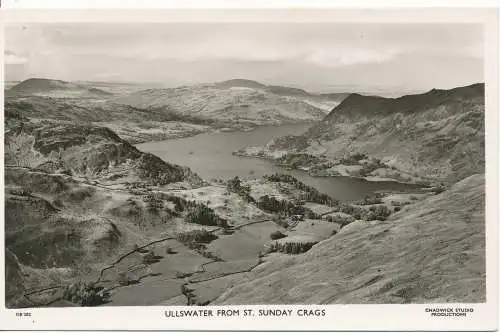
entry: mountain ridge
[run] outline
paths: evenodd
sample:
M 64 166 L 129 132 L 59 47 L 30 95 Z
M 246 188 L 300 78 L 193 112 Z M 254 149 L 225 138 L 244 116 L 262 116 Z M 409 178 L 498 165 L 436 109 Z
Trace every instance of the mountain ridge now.
M 258 157 L 270 159 L 281 165 L 301 168 L 314 175 L 329 176 L 352 176 L 370 179 L 390 179 L 402 182 L 444 182 L 450 185 L 472 174 L 484 172 L 484 84 L 476 84 L 448 90 L 431 90 L 423 94 L 409 95 L 396 98 L 387 98 L 376 96 L 364 96 L 356 93 L 350 95 L 321 120 L 299 135 L 276 138 L 264 147 L 250 147 L 234 152 L 239 155 Z
M 441 89 L 432 89 L 425 93 L 405 95 L 397 98 L 385 97 L 353 93 L 348 96 L 325 117 L 325 119 L 332 118 L 334 114 L 338 114 L 338 110 L 342 110 L 354 106 L 358 108 L 362 107 L 373 110 L 376 112 L 384 112 L 388 113 L 399 112 L 409 112 L 416 111 L 425 107 L 428 107 L 427 103 L 432 102 L 436 103 L 435 99 L 439 99 L 438 103 L 444 103 L 456 97 L 465 98 L 471 98 L 484 96 L 484 83 L 477 83 L 470 85 L 447 90 Z
M 103 90 L 80 84 L 75 84 L 67 81 L 43 78 L 31 78 L 18 83 L 6 91 L 10 95 L 26 95 L 50 93 L 56 91 L 65 91 L 78 92 L 83 94 L 86 93 L 95 96 L 108 97 L 112 95 L 112 94 Z

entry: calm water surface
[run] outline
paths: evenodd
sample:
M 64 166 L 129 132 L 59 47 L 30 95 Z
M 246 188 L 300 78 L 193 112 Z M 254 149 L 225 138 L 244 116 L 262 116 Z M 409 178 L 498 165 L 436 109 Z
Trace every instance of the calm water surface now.
M 316 188 L 320 191 L 326 193 L 339 200 L 355 200 L 360 199 L 377 191 L 403 191 L 418 187 L 417 186 L 391 182 L 371 182 L 349 177 L 312 177 L 301 171 L 295 170 L 289 170 L 274 165 L 270 162 L 265 160 L 234 156 L 231 152 L 246 146 L 263 146 L 273 138 L 285 135 L 299 134 L 305 131 L 309 125 L 301 124 L 297 125 L 271 126 L 260 127 L 253 131 L 247 132 L 232 132 L 206 133 L 186 138 L 156 142 L 143 143 L 136 146 L 139 150 L 157 155 L 165 161 L 189 167 L 203 178 L 209 180 L 215 178 L 227 179 L 236 176 L 246 179 L 250 179 L 277 172 L 290 174 L 303 182 Z

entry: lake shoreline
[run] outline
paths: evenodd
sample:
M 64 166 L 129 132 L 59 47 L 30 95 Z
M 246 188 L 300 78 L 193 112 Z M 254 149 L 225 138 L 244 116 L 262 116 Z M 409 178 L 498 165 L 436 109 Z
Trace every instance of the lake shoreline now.
M 412 191 L 425 192 L 425 185 L 407 183 L 390 179 L 370 179 L 348 175 L 322 175 L 298 168 L 289 168 L 283 165 L 278 165 L 269 159 L 253 158 L 256 156 L 237 156 L 234 152 L 242 147 L 250 145 L 262 145 L 279 136 L 291 134 L 297 134 L 306 130 L 310 123 L 275 126 L 260 126 L 248 131 L 211 131 L 184 138 L 148 142 L 134 145 L 138 149 L 155 155 L 167 161 L 188 166 L 204 179 L 214 184 L 214 179 L 223 179 L 227 180 L 236 176 L 242 179 L 257 179 L 265 175 L 280 173 L 290 174 L 311 186 L 315 187 L 341 201 L 357 200 L 380 192 L 405 193 Z
M 197 132 L 191 132 L 187 131 L 171 136 L 167 133 L 162 134 L 156 137 L 152 137 L 151 139 L 139 140 L 135 140 L 127 137 L 128 142 L 135 146 L 143 144 L 174 140 L 193 137 L 204 134 L 211 133 L 217 134 L 218 133 L 243 133 L 252 132 L 262 128 L 278 128 L 284 126 L 311 126 L 315 124 L 315 122 L 307 121 L 298 121 L 296 122 L 286 122 L 282 124 L 262 124 L 240 125 L 235 127 L 218 125 L 215 126 L 186 123 L 185 124 L 200 126 L 207 126 L 206 130 L 201 130 Z M 110 125 L 104 124 L 107 128 Z M 164 123 L 171 123 L 169 122 L 161 122 Z M 165 135 L 164 137 L 160 136 Z

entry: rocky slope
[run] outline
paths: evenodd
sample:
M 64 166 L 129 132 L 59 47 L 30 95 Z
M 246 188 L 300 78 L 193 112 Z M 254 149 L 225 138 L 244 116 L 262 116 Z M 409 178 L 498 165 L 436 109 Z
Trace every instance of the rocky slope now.
M 216 300 L 213 304 L 261 304 L 400 303 L 485 302 L 485 262 L 484 175 L 473 175 L 456 184 L 447 191 L 405 208 L 385 221 L 365 222 L 361 221 L 353 222 L 328 239 L 315 245 L 308 253 L 295 257 L 286 257 L 260 265 L 250 274 Z
M 399 98 L 387 98 L 352 94 L 333 110 L 322 120 L 301 135 L 281 138 L 269 143 L 265 148 L 248 148 L 237 153 L 240 154 L 275 159 L 278 163 L 311 170 L 312 174 L 357 176 L 376 179 L 393 179 L 409 182 L 429 182 L 442 181 L 448 183 L 453 183 L 472 174 L 484 172 L 484 83 L 447 90 L 432 90 L 424 94 L 403 96 Z

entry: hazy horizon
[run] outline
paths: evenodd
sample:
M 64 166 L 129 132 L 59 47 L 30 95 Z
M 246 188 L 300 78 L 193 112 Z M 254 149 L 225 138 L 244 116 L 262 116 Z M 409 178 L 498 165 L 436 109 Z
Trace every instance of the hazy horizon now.
M 171 87 L 236 79 L 248 79 L 272 85 L 282 85 L 300 88 L 313 92 L 339 92 L 343 90 L 360 91 L 388 90 L 411 91 L 425 91 L 435 88 L 444 89 L 484 82 L 484 44 L 482 26 L 470 24 L 419 24 L 311 23 L 289 24 L 279 23 L 185 24 L 131 23 L 95 24 L 31 24 L 7 26 L 4 53 L 6 81 L 20 81 L 34 77 L 73 81 L 86 81 L 149 84 Z

